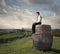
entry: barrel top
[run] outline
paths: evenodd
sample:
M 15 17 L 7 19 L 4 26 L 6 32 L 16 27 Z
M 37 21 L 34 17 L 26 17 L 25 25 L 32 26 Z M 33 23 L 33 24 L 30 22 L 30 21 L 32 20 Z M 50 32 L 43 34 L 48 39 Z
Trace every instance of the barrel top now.
M 51 25 L 42 24 L 40 25 L 40 24 L 35 26 L 38 28 L 51 28 Z
M 50 26 L 52 25 L 42 24 L 38 24 L 41 26 Z

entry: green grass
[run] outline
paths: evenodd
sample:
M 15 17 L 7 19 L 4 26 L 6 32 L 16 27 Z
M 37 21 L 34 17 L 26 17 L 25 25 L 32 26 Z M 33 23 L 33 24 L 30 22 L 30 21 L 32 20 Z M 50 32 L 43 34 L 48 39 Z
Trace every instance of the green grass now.
M 12 38 L 16 37 L 20 37 L 23 33 L 24 32 L 20 32 L 16 33 L 10 33 L 2 35 L 0 35 L 0 39 Z
M 56 51 L 53 50 L 52 51 L 46 51 L 45 53 L 44 51 L 40 51 L 32 48 L 33 44 L 32 44 L 32 38 L 31 37 L 23 38 L 23 39 L 18 39 L 9 43 L 5 43 L 5 44 L 0 44 L 0 54 L 60 54 L 60 52 L 58 53 L 57 49 L 60 49 L 60 38 L 58 37 L 58 38 L 54 38 L 53 45 L 52 48 L 56 49 Z M 59 51 L 60 51 L 60 50 Z M 57 52 L 56 51 L 57 51 Z

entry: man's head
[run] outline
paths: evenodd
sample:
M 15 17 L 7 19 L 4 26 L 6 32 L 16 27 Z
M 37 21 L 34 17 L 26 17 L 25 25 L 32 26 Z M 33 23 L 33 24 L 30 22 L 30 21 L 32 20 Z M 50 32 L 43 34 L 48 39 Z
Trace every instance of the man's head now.
M 38 12 L 35 13 L 39 16 L 41 14 Z

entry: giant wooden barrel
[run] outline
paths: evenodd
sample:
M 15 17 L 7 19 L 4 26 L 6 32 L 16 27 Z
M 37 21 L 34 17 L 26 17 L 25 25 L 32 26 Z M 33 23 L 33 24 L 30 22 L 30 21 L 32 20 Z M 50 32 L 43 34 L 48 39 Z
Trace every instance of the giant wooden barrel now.
M 51 31 L 51 26 L 49 25 L 36 25 L 35 28 L 35 32 L 36 33 L 32 34 L 33 44 L 34 47 L 41 50 L 50 50 L 52 46 L 53 38 Z

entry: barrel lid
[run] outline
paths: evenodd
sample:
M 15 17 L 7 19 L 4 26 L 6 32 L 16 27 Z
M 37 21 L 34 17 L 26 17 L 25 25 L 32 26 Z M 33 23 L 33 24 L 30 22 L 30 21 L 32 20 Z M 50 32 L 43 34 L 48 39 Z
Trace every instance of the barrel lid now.
M 46 28 L 51 28 L 51 25 L 42 24 L 40 25 L 40 24 L 35 26 L 38 28 L 41 28 L 39 27 Z

